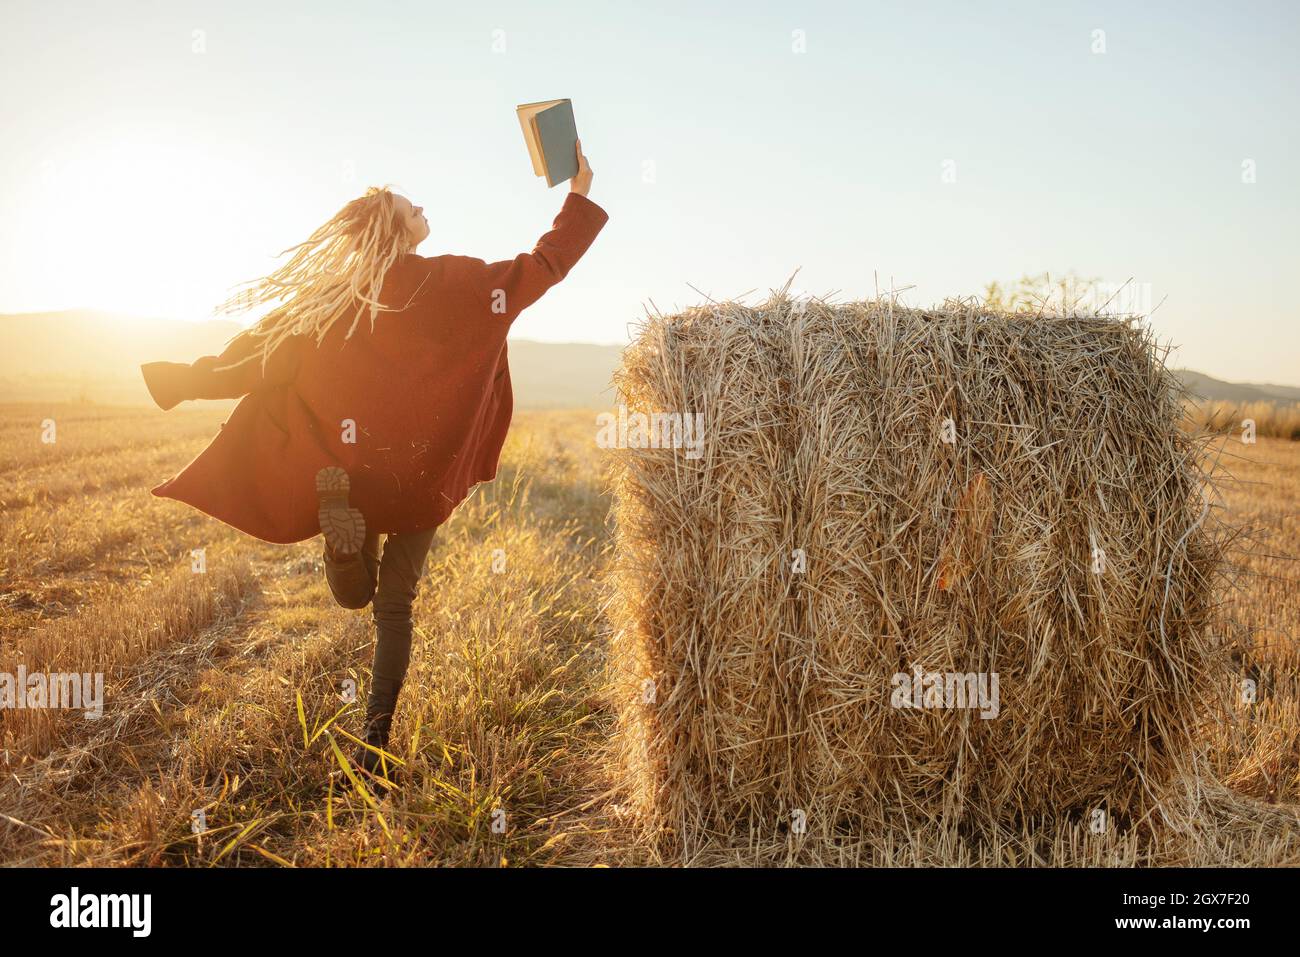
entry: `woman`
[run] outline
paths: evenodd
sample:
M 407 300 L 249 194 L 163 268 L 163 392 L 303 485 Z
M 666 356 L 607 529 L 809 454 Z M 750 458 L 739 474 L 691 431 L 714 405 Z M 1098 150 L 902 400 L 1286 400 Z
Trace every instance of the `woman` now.
M 287 264 L 223 305 L 228 309 L 278 302 L 264 318 L 232 339 L 222 355 L 203 357 L 191 364 L 156 362 L 141 366 L 150 394 L 164 411 L 186 399 L 243 398 L 209 446 L 178 474 L 151 492 L 184 502 L 269 543 L 294 543 L 323 533 L 325 574 L 335 599 L 347 609 L 372 605 L 377 637 L 363 739 L 355 761 L 370 774 L 381 767 L 396 702 L 408 666 L 412 631 L 412 604 L 434 532 L 477 482 L 492 481 L 513 411 L 505 335 L 518 314 L 569 273 L 609 218 L 588 196 L 593 173 L 578 143 L 579 168 L 559 215 L 531 253 L 494 263 L 463 256 L 420 257 L 414 250 L 430 233 L 422 208 L 385 189 L 371 188 L 294 248 Z

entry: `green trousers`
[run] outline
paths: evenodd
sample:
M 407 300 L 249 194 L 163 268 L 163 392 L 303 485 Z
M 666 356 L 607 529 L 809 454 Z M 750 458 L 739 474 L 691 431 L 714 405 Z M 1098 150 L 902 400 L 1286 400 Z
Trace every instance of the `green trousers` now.
M 368 533 L 361 551 L 354 558 L 335 562 L 326 553 L 324 562 L 327 581 L 337 602 L 345 608 L 360 609 L 371 603 L 377 634 L 373 670 L 372 691 L 381 698 L 395 698 L 408 670 L 413 630 L 412 611 L 418 585 L 435 532 L 433 528 L 409 533 L 392 533 L 385 536 L 381 555 L 378 533 Z

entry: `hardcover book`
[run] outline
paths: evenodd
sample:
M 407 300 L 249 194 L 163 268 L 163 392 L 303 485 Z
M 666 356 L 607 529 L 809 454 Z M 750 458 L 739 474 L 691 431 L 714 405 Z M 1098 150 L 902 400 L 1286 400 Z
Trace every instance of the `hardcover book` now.
M 576 152 L 577 135 L 571 100 L 561 99 L 518 105 L 517 112 L 536 175 L 545 176 L 549 188 L 570 179 L 578 172 Z

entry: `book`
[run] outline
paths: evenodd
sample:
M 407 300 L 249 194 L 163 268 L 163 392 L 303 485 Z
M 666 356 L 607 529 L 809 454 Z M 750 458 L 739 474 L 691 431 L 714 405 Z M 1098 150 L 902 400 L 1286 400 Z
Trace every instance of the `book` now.
M 573 178 L 579 172 L 576 151 L 577 135 L 571 100 L 560 99 L 519 105 L 517 113 L 536 175 L 545 177 L 549 188 Z

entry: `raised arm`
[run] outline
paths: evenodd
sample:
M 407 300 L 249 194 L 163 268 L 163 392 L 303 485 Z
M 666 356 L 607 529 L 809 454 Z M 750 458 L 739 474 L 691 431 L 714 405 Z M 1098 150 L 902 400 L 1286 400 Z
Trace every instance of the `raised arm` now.
M 538 300 L 551 286 L 562 280 L 585 253 L 608 220 L 608 213 L 585 196 L 592 181 L 592 171 L 578 141 L 577 147 L 579 170 L 571 182 L 571 188 L 551 228 L 537 243 L 532 251 L 509 260 L 490 263 L 467 257 L 455 257 L 458 266 L 488 313 L 510 323 L 527 307 Z

